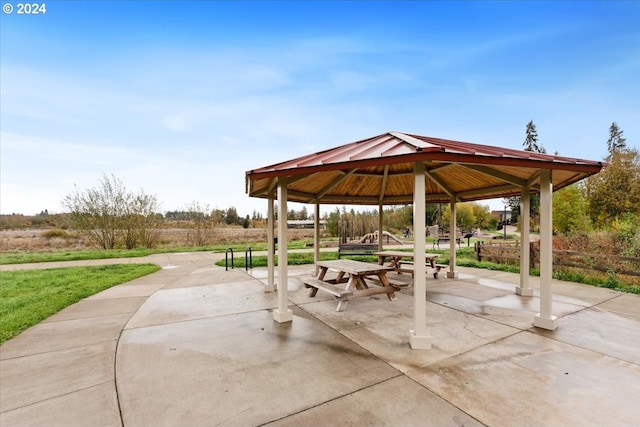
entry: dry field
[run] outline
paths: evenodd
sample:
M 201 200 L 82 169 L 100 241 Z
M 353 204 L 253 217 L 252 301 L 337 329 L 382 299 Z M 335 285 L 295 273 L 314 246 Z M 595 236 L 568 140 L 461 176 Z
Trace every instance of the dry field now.
M 74 231 L 66 231 L 67 237 L 48 237 L 52 229 L 40 228 L 9 230 L 0 230 L 0 252 L 41 251 L 76 250 L 93 249 L 89 242 Z M 267 230 L 263 228 L 251 228 L 247 229 L 227 227 L 219 227 L 212 231 L 206 238 L 207 245 L 250 242 L 266 242 L 267 236 Z M 186 228 L 171 228 L 162 230 L 158 247 L 185 247 L 194 246 L 194 230 Z M 289 230 L 289 240 L 297 240 L 313 237 L 313 230 L 305 229 Z

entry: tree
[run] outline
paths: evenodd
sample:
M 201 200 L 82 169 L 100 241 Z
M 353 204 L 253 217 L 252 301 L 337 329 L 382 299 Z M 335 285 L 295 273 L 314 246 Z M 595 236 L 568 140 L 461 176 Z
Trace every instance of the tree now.
M 542 145 L 538 143 L 538 137 L 536 125 L 535 125 L 532 120 L 526 124 L 526 137 L 523 143 L 524 148 L 525 146 L 525 151 L 535 152 L 542 153 L 546 153 L 546 151 Z
M 588 202 L 584 195 L 584 187 L 579 184 L 574 184 L 553 193 L 552 206 L 553 204 L 553 224 L 554 228 L 561 233 L 566 234 L 577 231 L 588 231 L 590 228 L 590 220 L 587 212 Z
M 623 132 L 618 126 L 616 122 L 613 122 L 609 129 L 609 139 L 607 140 L 607 144 L 609 155 L 611 155 L 615 152 L 626 148 L 626 138 L 622 138 Z
M 469 231 L 476 228 L 488 228 L 491 223 L 491 216 L 489 207 L 475 202 L 457 203 L 456 206 L 456 225 L 463 231 Z M 443 221 L 446 227 L 448 226 L 450 219 L 450 209 L 446 208 L 443 212 Z
M 214 215 L 210 214 L 211 211 L 208 205 L 201 205 L 197 202 L 193 201 L 186 208 L 189 220 L 189 224 L 192 228 L 192 232 L 189 232 L 187 238 L 187 243 L 196 246 L 203 246 L 211 243 L 218 220 Z
M 621 148 L 613 151 L 606 159 L 607 164 L 599 174 L 590 176 L 586 181 L 586 193 L 588 201 L 588 212 L 594 224 L 599 228 L 607 227 L 616 220 L 628 215 L 640 219 L 640 156 L 637 149 Z
M 77 188 L 63 199 L 62 205 L 70 211 L 70 219 L 72 227 L 86 234 L 90 241 L 104 249 L 113 249 L 120 246 L 132 248 L 139 244 L 150 245 L 155 241 L 153 234 L 158 232 L 157 227 L 152 227 L 158 219 L 156 213 L 159 209 L 159 205 L 155 196 L 146 194 L 142 191 L 137 194 L 129 192 L 120 180 L 113 175 L 109 176 L 105 174 L 98 187 L 82 190 Z
M 225 223 L 229 225 L 237 225 L 242 223 L 242 221 L 237 212 L 236 208 L 232 206 L 227 209 L 225 216 Z
M 536 125 L 531 121 L 527 123 L 525 132 L 526 134 L 525 140 L 523 144 L 525 151 L 542 153 L 546 153 L 546 150 L 543 145 L 538 143 L 538 137 Z M 521 213 L 520 211 L 521 197 L 517 196 L 504 199 L 505 204 L 510 207 L 512 221 L 520 217 Z M 540 197 L 536 194 L 532 194 L 530 198 L 530 215 L 534 222 L 539 213 Z

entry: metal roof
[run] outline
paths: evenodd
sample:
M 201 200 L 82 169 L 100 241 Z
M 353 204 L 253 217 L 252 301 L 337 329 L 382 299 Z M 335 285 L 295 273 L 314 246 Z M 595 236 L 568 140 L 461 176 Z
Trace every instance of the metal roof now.
M 276 189 L 278 177 L 288 177 L 288 200 L 305 203 L 338 204 L 409 204 L 413 202 L 413 189 L 414 185 L 413 166 L 415 162 L 424 162 L 426 169 L 426 202 L 450 202 L 453 196 L 458 201 L 471 201 L 520 195 L 522 187 L 529 187 L 534 194 L 539 188 L 540 169 L 552 169 L 552 183 L 555 191 L 600 171 L 603 166 L 601 162 L 496 147 L 397 132 L 389 132 L 369 138 L 246 172 L 246 191 L 250 197 L 266 197 Z

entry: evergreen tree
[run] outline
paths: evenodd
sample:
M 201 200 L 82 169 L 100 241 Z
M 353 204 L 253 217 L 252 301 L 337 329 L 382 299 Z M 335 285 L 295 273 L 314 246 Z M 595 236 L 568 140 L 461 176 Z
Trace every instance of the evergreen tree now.
M 541 153 L 546 153 L 546 150 L 543 145 L 538 143 L 538 135 L 536 126 L 532 120 L 526 124 L 526 136 L 523 144 L 525 151 Z M 513 221 L 521 216 L 520 208 L 521 196 L 513 196 L 515 197 L 506 198 L 505 203 L 511 208 L 511 217 Z M 530 200 L 530 213 L 532 220 L 536 220 L 539 214 L 540 198 L 538 194 L 532 194 Z
M 607 140 L 607 144 L 609 155 L 611 155 L 615 152 L 619 151 L 626 148 L 626 138 L 623 138 L 623 132 L 618 126 L 616 122 L 613 122 L 609 129 L 609 139 Z
M 525 146 L 525 151 L 535 152 L 542 153 L 547 153 L 543 146 L 538 144 L 538 136 L 536 126 L 532 120 L 526 125 L 526 137 L 523 143 L 524 148 Z

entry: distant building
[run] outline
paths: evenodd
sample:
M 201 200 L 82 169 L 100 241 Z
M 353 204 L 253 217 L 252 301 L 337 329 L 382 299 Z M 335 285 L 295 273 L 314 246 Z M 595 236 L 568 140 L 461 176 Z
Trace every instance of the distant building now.
M 299 229 L 314 229 L 314 220 L 287 220 L 288 228 Z M 327 221 L 321 219 L 319 222 L 320 229 L 325 229 L 326 227 Z
M 497 216 L 499 218 L 499 222 L 502 224 L 503 223 L 510 224 L 512 219 L 512 212 L 509 210 L 493 210 L 492 212 L 491 210 L 491 215 Z

